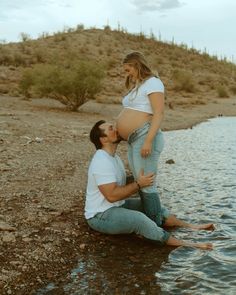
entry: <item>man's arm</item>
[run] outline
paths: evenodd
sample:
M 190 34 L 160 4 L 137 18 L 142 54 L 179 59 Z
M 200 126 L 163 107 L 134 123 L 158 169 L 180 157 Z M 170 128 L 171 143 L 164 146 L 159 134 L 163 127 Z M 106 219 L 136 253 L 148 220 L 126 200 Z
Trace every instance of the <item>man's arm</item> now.
M 154 178 L 155 177 L 153 173 L 150 173 L 146 175 L 145 176 L 142 169 L 137 180 L 131 183 L 123 186 L 116 185 L 118 184 L 114 182 L 107 184 L 99 185 L 98 187 L 100 191 L 107 200 L 112 203 L 121 200 L 125 199 L 129 197 L 133 194 L 137 192 L 140 188 L 152 185 Z

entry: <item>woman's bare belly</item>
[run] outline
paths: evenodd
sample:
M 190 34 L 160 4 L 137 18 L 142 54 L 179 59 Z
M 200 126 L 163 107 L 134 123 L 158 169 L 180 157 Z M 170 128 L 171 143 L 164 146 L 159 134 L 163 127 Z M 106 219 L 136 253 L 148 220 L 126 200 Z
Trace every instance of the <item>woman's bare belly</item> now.
M 129 135 L 135 130 L 139 128 L 146 122 L 150 121 L 152 115 L 147 113 L 131 109 L 125 108 L 124 108 L 119 115 L 116 122 L 116 127 L 118 131 L 118 132 L 123 139 L 127 140 Z

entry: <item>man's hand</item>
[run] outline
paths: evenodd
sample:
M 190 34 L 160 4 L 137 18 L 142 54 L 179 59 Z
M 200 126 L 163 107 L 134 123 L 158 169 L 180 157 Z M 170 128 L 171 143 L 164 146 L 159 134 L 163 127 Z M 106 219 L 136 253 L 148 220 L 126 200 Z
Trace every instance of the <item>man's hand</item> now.
M 154 173 L 149 173 L 145 175 L 143 169 L 141 169 L 137 181 L 135 181 L 126 185 L 122 186 L 118 186 L 116 182 L 100 185 L 98 187 L 100 191 L 107 200 L 112 203 L 121 200 L 125 199 L 129 197 L 133 194 L 137 192 L 139 188 L 140 188 L 152 185 L 155 177 Z M 137 185 L 138 182 L 138 187 Z
M 145 170 L 141 169 L 137 180 L 138 185 L 142 188 L 142 187 L 151 186 L 153 183 L 155 178 L 155 174 L 151 172 L 145 175 L 144 176 L 144 171 Z

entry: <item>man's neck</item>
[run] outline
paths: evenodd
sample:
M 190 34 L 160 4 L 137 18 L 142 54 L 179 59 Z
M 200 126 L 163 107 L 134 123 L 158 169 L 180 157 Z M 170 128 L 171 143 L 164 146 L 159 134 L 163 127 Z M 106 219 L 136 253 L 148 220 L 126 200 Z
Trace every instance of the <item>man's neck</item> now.
M 114 156 L 115 156 L 115 155 L 117 148 L 117 144 L 111 144 L 109 145 L 104 146 L 103 145 L 102 150 L 106 151 L 109 155 Z

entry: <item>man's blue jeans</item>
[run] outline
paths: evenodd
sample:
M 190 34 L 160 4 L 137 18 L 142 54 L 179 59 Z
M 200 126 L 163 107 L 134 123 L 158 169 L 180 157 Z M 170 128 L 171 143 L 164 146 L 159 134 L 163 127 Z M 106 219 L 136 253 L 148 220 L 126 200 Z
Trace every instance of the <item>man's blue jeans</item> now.
M 165 243 L 169 238 L 170 234 L 166 231 L 160 227 L 143 213 L 143 209 L 142 202 L 139 198 L 130 198 L 125 201 L 125 204 L 120 207 L 113 207 L 101 213 L 96 214 L 93 218 L 88 219 L 87 221 L 90 227 L 95 230 L 107 234 L 126 234 L 135 233 L 155 242 Z M 162 207 L 163 222 L 170 214 L 166 208 Z
M 156 135 L 152 144 L 152 150 L 151 154 L 147 158 L 143 158 L 140 153 L 142 147 L 146 136 L 150 127 L 150 123 L 148 121 L 140 128 L 136 130 L 129 136 L 128 141 L 128 157 L 129 165 L 135 179 L 137 179 L 141 169 L 143 169 L 145 174 L 152 172 L 156 175 L 157 173 L 157 166 L 159 158 L 164 146 L 164 141 L 163 134 L 160 130 Z M 147 216 L 156 222 L 159 227 L 162 223 L 162 213 L 160 200 L 157 187 L 156 179 L 152 186 L 146 187 L 141 189 L 140 194 L 143 204 L 144 211 Z

